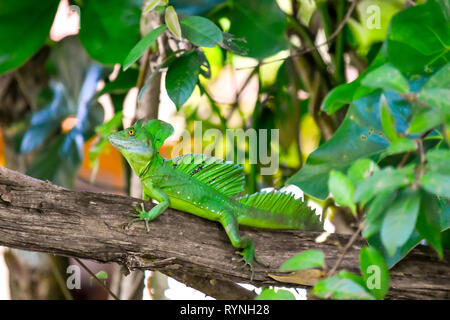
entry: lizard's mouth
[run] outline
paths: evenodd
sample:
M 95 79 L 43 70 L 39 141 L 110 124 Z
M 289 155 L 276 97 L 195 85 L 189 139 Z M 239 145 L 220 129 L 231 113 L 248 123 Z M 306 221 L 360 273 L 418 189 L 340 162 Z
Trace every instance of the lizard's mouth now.
M 123 139 L 118 138 L 113 135 L 110 135 L 108 138 L 109 142 L 115 147 L 118 148 L 122 148 L 126 147 L 124 145 L 125 141 L 121 140 Z

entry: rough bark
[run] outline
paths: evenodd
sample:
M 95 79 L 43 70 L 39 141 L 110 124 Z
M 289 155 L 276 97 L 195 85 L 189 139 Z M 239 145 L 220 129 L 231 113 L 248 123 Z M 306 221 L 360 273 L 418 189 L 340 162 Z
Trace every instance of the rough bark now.
M 256 263 L 254 280 L 250 281 L 250 270 L 241 268 L 241 263 L 233 260 L 236 256 L 235 251 L 219 224 L 173 210 L 169 210 L 150 223 L 150 231 L 146 232 L 144 223 L 137 223 L 126 229 L 127 224 L 135 212 L 133 206 L 144 201 L 138 199 L 111 194 L 72 191 L 56 186 L 49 182 L 40 181 L 10 170 L 0 167 L 0 245 L 29 250 L 96 260 L 102 262 L 116 262 L 130 269 L 150 269 L 170 273 L 177 271 L 198 277 L 223 281 L 252 283 L 257 286 L 272 285 L 286 285 L 269 278 L 268 274 L 275 273 L 282 262 L 304 250 L 314 248 L 323 250 L 330 267 L 340 255 L 342 248 L 349 239 L 349 235 L 332 234 L 326 242 L 318 244 L 314 241 L 318 233 L 287 230 L 283 231 L 242 228 L 242 232 L 254 239 L 257 252 L 261 259 L 269 263 L 269 269 Z M 435 298 L 450 299 L 450 253 L 446 251 L 444 260 L 439 260 L 434 251 L 424 246 L 418 246 L 391 270 L 391 289 L 388 298 L 411 298 L 418 299 Z M 367 243 L 362 239 L 358 239 L 347 254 L 340 268 L 359 273 L 359 249 Z M 148 210 L 152 203 L 145 203 Z

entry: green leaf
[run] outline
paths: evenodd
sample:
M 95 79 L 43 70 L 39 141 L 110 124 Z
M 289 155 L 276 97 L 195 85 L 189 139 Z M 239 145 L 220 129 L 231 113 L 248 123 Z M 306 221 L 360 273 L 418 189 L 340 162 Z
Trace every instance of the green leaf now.
M 139 40 L 140 36 L 139 29 L 141 13 L 141 2 L 136 0 L 98 0 L 96 1 L 83 1 L 80 18 L 80 30 L 79 37 L 83 45 L 91 57 L 105 64 L 109 64 L 122 63 L 130 51 Z
M 436 127 L 445 121 L 445 117 L 443 117 L 438 111 L 431 109 L 433 110 L 424 110 L 414 117 L 407 132 L 411 134 L 420 134 L 426 131 Z
M 425 103 L 429 106 L 433 108 L 438 110 L 443 116 L 450 114 L 450 89 L 438 88 L 431 88 L 429 89 L 422 89 L 419 93 L 417 97 L 419 100 Z M 444 118 L 443 120 L 445 120 L 445 116 Z
M 353 186 L 357 187 L 361 182 L 368 178 L 374 173 L 379 171 L 379 167 L 375 162 L 370 159 L 362 158 L 355 161 L 347 171 L 347 175 L 351 182 Z
M 128 70 L 120 72 L 115 80 L 111 82 L 107 82 L 102 90 L 96 94 L 98 97 L 106 93 L 116 93 L 114 94 L 127 93 L 132 88 L 136 86 L 137 81 L 139 72 L 137 69 L 128 69 Z
M 387 209 L 395 198 L 396 198 L 397 192 L 388 191 L 386 192 L 382 192 L 375 196 L 373 200 L 367 205 L 366 214 L 365 226 L 362 232 L 363 237 L 368 238 L 377 233 L 378 233 L 381 228 L 383 216 Z
M 380 88 L 384 90 L 392 90 L 401 93 L 409 93 L 409 86 L 408 82 L 401 72 L 395 68 L 392 64 L 387 63 L 380 67 L 370 72 L 362 79 L 361 84 L 368 87 L 375 88 Z
M 393 116 L 387 103 L 386 99 L 383 94 L 380 99 L 380 106 L 381 122 L 384 132 L 385 133 L 387 138 L 391 141 L 395 141 L 399 138 L 398 137 L 395 127 L 395 120 Z
M 440 196 L 445 197 L 450 199 L 450 175 L 441 173 L 437 171 L 428 171 L 421 177 L 420 182 L 421 187 L 433 194 Z
M 441 8 L 437 1 L 431 0 L 422 5 L 413 6 L 396 14 L 391 21 L 390 28 L 387 39 L 387 51 L 389 61 L 404 73 L 419 73 L 428 68 L 437 68 L 450 60 L 450 25 L 449 16 L 444 14 L 445 10 Z
M 415 247 L 421 242 L 422 238 L 417 232 L 413 231 L 413 232 L 404 245 L 396 249 L 394 256 L 388 253 L 382 242 L 381 238 L 380 233 L 376 233 L 371 236 L 367 239 L 369 244 L 377 249 L 381 253 L 382 253 L 389 268 L 391 268 L 401 260 Z
M 258 59 L 262 59 L 271 56 L 284 49 L 288 49 L 288 42 L 285 33 L 286 30 L 285 15 L 280 9 L 276 2 L 272 0 L 246 1 L 248 0 L 231 0 L 230 4 L 232 8 L 226 16 L 230 19 L 231 25 L 228 32 L 241 38 L 245 38 L 247 42 L 248 52 L 248 56 Z
M 374 93 L 357 100 L 352 103 L 342 124 L 330 139 L 309 155 L 306 163 L 301 170 L 288 179 L 287 183 L 297 185 L 306 193 L 320 199 L 324 199 L 329 195 L 328 186 L 328 179 L 330 171 L 334 169 L 343 172 L 359 158 L 363 158 L 374 157 L 384 150 L 390 143 L 385 139 L 379 118 L 379 93 Z
M 450 161 L 449 163 L 450 155 L 450 150 L 446 149 L 435 149 L 427 152 L 425 156 L 426 156 L 426 167 L 428 170 L 435 171 L 439 171 L 446 174 L 450 174 Z
M 144 13 L 151 11 L 157 7 L 162 5 L 166 5 L 168 4 L 168 0 L 151 0 L 143 10 Z
M 422 88 L 421 90 L 424 90 L 436 88 L 450 88 L 450 63 L 448 63 L 443 66 L 436 72 L 432 75 Z
M 192 43 L 197 46 L 204 47 L 213 47 L 222 42 L 223 38 L 222 32 L 213 22 L 206 18 L 198 16 L 191 16 L 181 21 L 181 29 L 184 37 Z
M 260 294 L 256 297 L 255 296 L 255 300 L 295 300 L 295 297 L 290 291 L 282 289 L 278 289 L 276 292 L 274 289 L 264 288 L 263 289 Z
M 384 151 L 380 157 L 380 158 L 384 158 L 391 155 L 397 154 L 414 151 L 417 149 L 417 145 L 415 141 L 411 139 L 405 138 L 399 138 L 391 143 L 391 145 Z
M 177 39 L 181 39 L 182 35 L 182 31 L 179 22 L 177 14 L 174 9 L 173 6 L 168 6 L 165 11 L 165 22 L 168 28 Z
M 369 289 L 370 293 L 378 299 L 383 299 L 388 291 L 389 287 L 389 270 L 384 258 L 375 248 L 371 247 L 366 247 L 361 249 L 360 254 L 360 266 L 362 275 L 366 285 L 364 286 Z
M 128 68 L 141 57 L 148 48 L 153 45 L 156 40 L 164 31 L 167 28 L 166 25 L 163 25 L 151 31 L 135 45 L 123 62 L 123 70 L 126 70 Z
M 317 250 L 311 249 L 312 250 L 307 250 L 291 258 L 285 262 L 283 264 L 280 268 L 280 271 L 294 271 L 307 269 L 319 267 L 324 267 L 324 255 L 321 250 Z
M 389 190 L 380 193 L 371 201 L 367 207 L 367 211 L 366 216 L 367 220 L 372 222 L 377 220 L 380 216 L 381 217 L 385 210 L 390 204 L 394 199 L 396 196 L 396 192 L 393 192 Z
M 360 276 L 350 272 L 346 270 L 342 270 L 338 272 L 338 276 L 342 279 L 347 279 L 351 280 L 356 283 L 360 285 L 362 288 L 366 288 L 366 285 L 364 279 Z
M 421 177 L 420 182 L 421 187 L 430 192 L 443 197 L 450 198 L 450 150 L 446 149 L 440 149 L 436 150 L 432 150 L 426 153 L 426 161 L 427 159 L 426 168 L 427 170 L 425 174 Z
M 350 104 L 354 99 L 353 97 L 356 90 L 360 86 L 359 81 L 352 81 L 354 82 L 339 85 L 329 92 L 325 98 L 322 103 L 321 109 L 325 111 L 330 115 L 334 113 L 341 108 L 347 104 Z
M 443 253 L 441 233 L 440 209 L 436 197 L 433 195 L 423 192 L 421 199 L 420 207 L 416 225 L 416 230 L 427 242 L 431 246 L 435 249 L 441 258 L 443 257 Z
M 225 49 L 235 53 L 239 55 L 245 56 L 248 55 L 248 49 L 246 45 L 247 41 L 243 38 L 237 38 L 233 35 L 229 33 L 225 32 L 222 33 L 223 37 L 222 43 L 217 44 L 221 47 Z
M 398 197 L 387 211 L 382 223 L 381 232 L 381 240 L 389 255 L 393 256 L 398 248 L 405 244 L 414 230 L 418 214 L 420 203 L 420 197 L 418 193 L 405 191 Z
M 2 1 L 0 8 L 0 74 L 19 67 L 29 59 L 34 53 L 38 51 L 47 39 L 51 27 L 60 1 L 58 0 L 45 0 L 41 1 Z
M 354 215 L 356 213 L 356 206 L 354 202 L 353 203 L 353 198 L 354 188 L 351 182 L 347 177 L 347 176 L 342 173 L 334 170 L 330 172 L 328 184 L 329 189 L 335 201 L 338 205 L 350 207 Z
M 412 183 L 414 178 L 414 168 L 411 166 L 399 169 L 395 169 L 391 167 L 387 167 L 373 174 L 369 179 L 365 180 L 359 185 L 355 191 L 354 196 L 354 201 L 364 204 L 371 200 L 373 197 L 382 192 L 393 191 L 404 186 L 408 185 Z
M 169 67 L 166 77 L 166 89 L 170 98 L 175 104 L 177 108 L 186 102 L 191 95 L 198 81 L 201 66 L 201 62 L 198 54 L 196 51 L 192 51 L 185 54 L 174 61 Z
M 317 282 L 312 291 L 312 294 L 320 298 L 326 299 L 345 300 L 349 299 L 362 300 L 373 300 L 375 299 L 371 294 L 366 291 L 364 287 L 352 280 L 347 278 L 342 278 L 338 275 L 324 279 Z
M 106 271 L 98 271 L 100 272 L 96 273 L 96 277 L 99 279 L 108 279 L 108 275 Z

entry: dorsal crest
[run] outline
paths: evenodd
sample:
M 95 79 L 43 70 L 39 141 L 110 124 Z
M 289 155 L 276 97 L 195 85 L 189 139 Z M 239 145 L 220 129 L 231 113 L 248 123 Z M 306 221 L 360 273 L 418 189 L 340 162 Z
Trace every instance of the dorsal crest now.
M 245 176 L 242 167 L 231 162 L 215 158 L 197 154 L 189 154 L 176 157 L 168 161 L 168 164 L 171 165 L 176 170 L 185 174 L 198 181 L 202 182 L 227 196 L 233 196 L 238 194 L 243 191 L 245 182 Z

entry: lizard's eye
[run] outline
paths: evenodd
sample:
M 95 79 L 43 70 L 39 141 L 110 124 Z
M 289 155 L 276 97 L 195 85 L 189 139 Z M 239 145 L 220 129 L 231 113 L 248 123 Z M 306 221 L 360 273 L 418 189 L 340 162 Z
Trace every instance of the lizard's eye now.
M 128 133 L 130 136 L 134 136 L 135 134 L 135 130 L 134 129 L 130 129 L 129 128 Z

